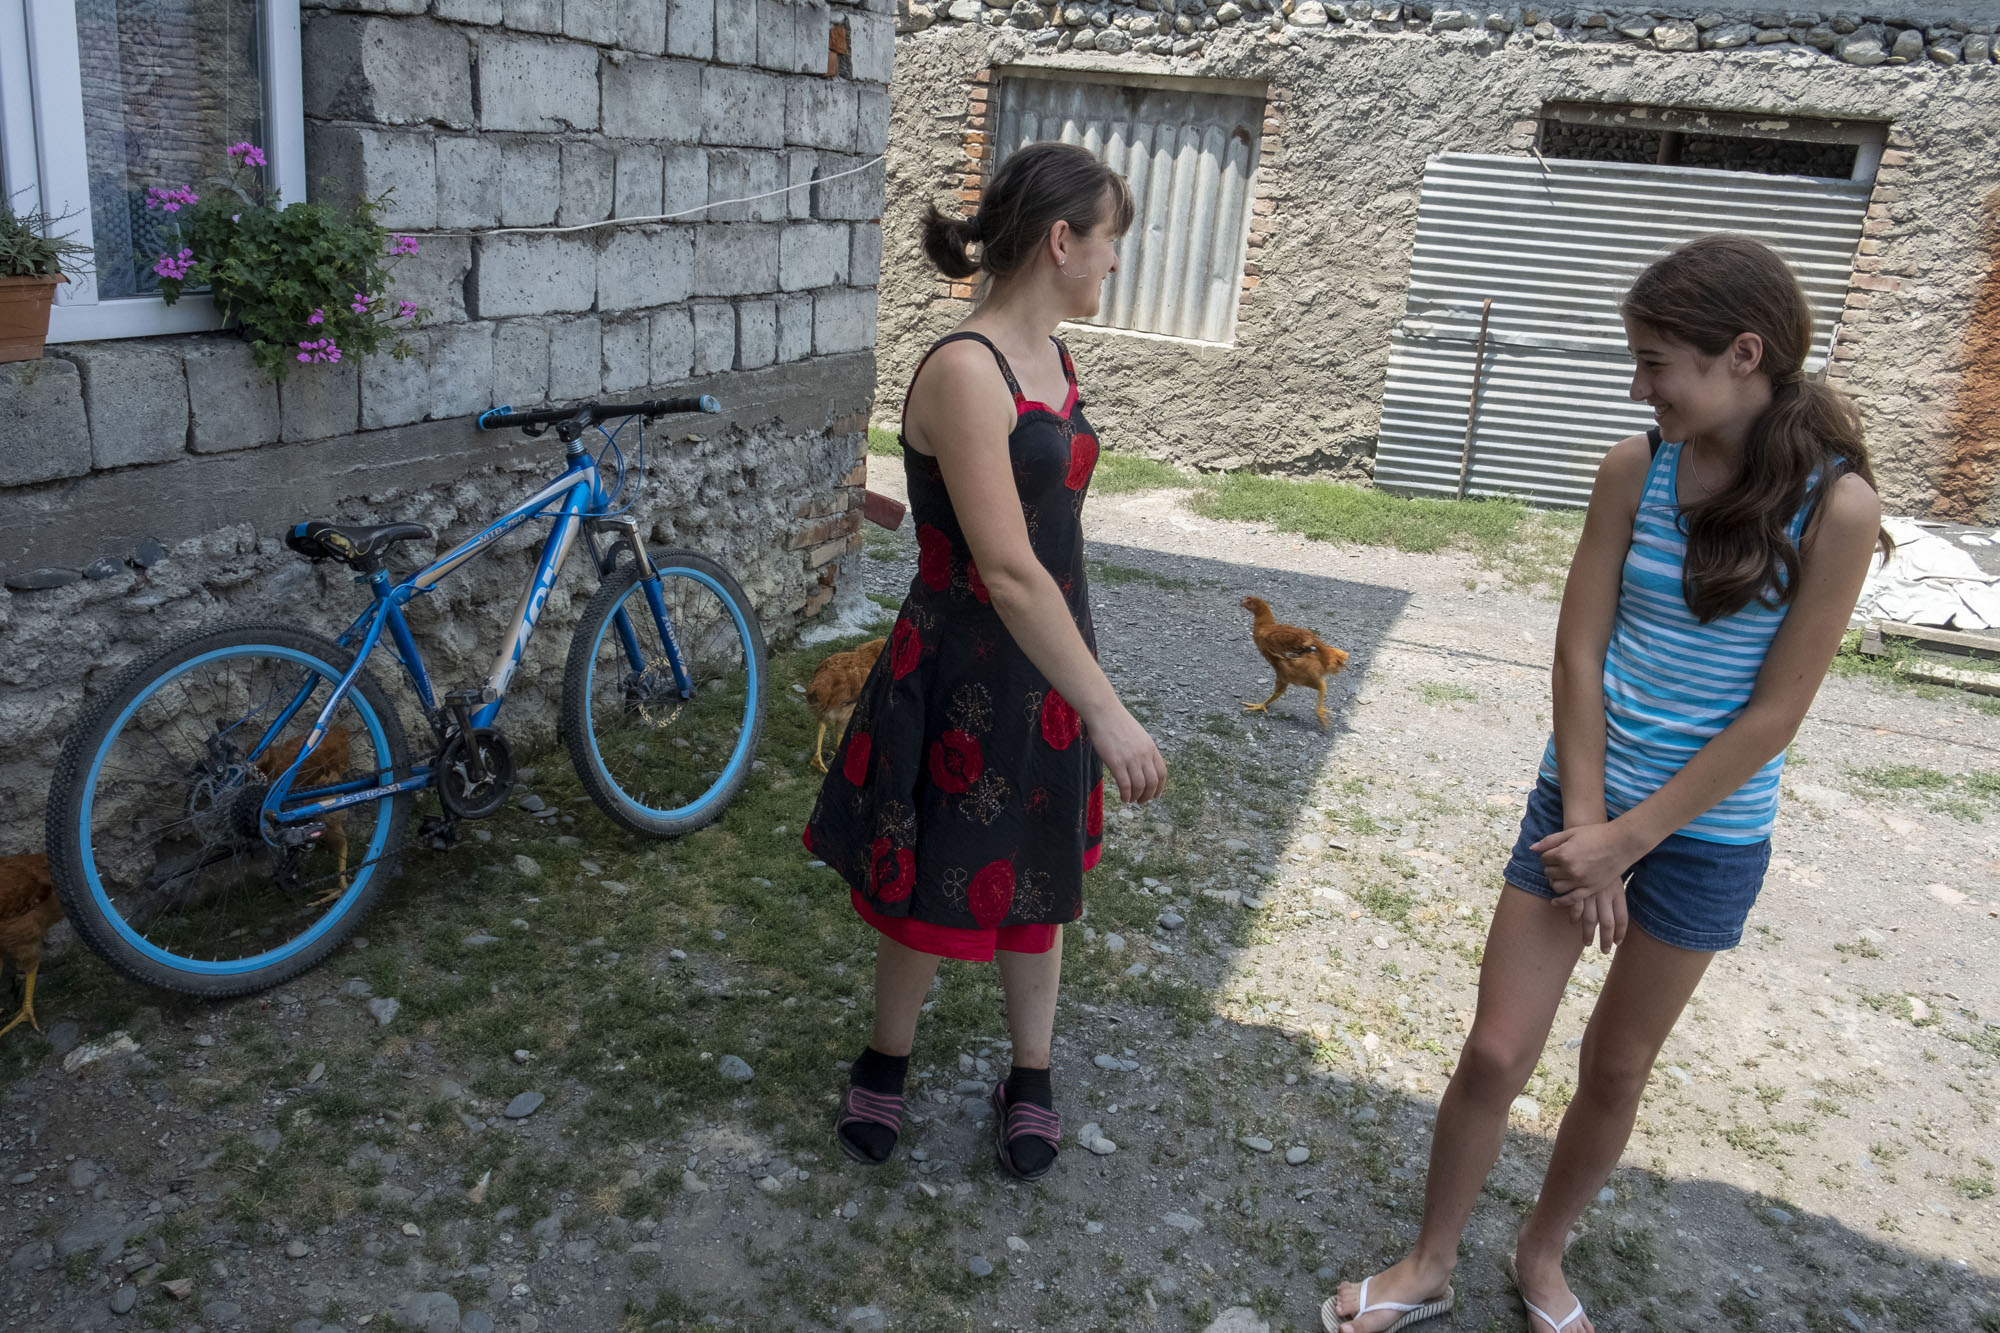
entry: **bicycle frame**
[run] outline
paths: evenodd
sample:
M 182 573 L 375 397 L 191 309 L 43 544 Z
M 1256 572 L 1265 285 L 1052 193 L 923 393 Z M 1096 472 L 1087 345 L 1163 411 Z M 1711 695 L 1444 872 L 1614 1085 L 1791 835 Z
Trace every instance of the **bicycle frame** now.
M 634 519 L 605 512 L 612 498 L 606 494 L 596 458 L 572 444 L 563 473 L 478 533 L 395 584 L 382 569 L 365 576 L 374 598 L 337 641 L 344 647 L 360 641 L 353 663 L 327 699 L 292 764 L 273 781 L 260 809 L 266 828 L 305 824 L 337 811 L 430 786 L 436 775 L 428 765 L 416 765 L 406 779 L 383 781 L 380 774 L 294 794 L 290 788 L 297 774 L 323 739 L 338 708 L 386 633 L 440 743 L 446 732 L 431 681 L 402 609 L 406 603 L 434 590 L 442 580 L 473 559 L 490 552 L 501 538 L 529 521 L 554 518 L 534 573 L 519 601 L 513 623 L 480 691 L 481 706 L 469 716 L 475 728 L 494 724 L 511 681 L 527 651 L 550 592 L 582 533 L 616 529 L 649 579 L 643 584 L 681 699 L 693 698 L 694 687 L 669 619 L 660 586 Z M 249 758 L 262 754 L 307 703 L 321 682 L 316 676 L 306 682 L 260 737 Z M 613 621 L 632 671 L 644 670 L 643 651 L 622 607 Z M 600 574 L 607 572 L 612 555 L 597 558 Z

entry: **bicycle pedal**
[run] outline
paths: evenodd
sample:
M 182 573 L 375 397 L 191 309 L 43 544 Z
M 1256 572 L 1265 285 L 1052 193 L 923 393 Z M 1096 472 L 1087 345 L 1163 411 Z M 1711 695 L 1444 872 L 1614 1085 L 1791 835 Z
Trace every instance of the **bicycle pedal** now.
M 419 839 L 432 850 L 449 851 L 460 842 L 457 817 L 425 815 L 419 826 Z
M 317 842 L 326 830 L 326 825 L 319 821 L 308 821 L 303 823 L 284 826 L 278 830 L 277 839 L 279 845 L 287 847 L 298 847 Z

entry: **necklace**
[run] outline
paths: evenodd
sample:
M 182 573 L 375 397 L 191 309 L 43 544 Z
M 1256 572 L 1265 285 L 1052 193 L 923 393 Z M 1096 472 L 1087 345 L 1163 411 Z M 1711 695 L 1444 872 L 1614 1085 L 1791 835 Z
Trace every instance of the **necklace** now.
M 1711 485 L 1702 478 L 1693 449 L 1690 445 L 1685 451 L 1690 477 L 1700 488 L 1700 499 L 1704 500 L 1711 497 L 1719 487 L 1720 483 Z

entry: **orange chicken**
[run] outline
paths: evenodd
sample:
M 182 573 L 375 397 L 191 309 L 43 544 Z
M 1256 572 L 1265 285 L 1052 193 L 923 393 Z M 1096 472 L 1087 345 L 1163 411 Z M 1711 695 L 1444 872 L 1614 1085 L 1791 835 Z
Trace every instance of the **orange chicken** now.
M 1340 673 L 1346 665 L 1348 653 L 1325 643 L 1315 632 L 1275 621 L 1268 603 L 1256 597 L 1245 597 L 1240 605 L 1252 612 L 1254 619 L 1252 634 L 1257 649 L 1276 673 L 1276 689 L 1265 702 L 1243 704 L 1247 711 L 1264 712 L 1293 685 L 1316 689 L 1319 696 L 1315 711 L 1322 731 L 1330 725 L 1330 714 L 1325 704 L 1327 677 Z
M 60 901 L 55 895 L 47 855 L 39 853 L 0 857 L 0 964 L 10 964 L 24 976 L 24 998 L 21 1008 L 0 1031 L 1 1036 L 25 1021 L 40 1032 L 33 1005 L 36 977 L 40 964 L 43 939 L 64 914 Z
M 867 677 L 884 649 L 886 640 L 877 637 L 853 649 L 830 655 L 817 669 L 807 689 L 806 700 L 819 722 L 812 765 L 824 774 L 828 770 L 823 755 L 824 738 L 830 726 L 838 732 L 847 725 Z
M 349 764 L 350 741 L 346 730 L 337 724 L 332 726 L 293 781 L 292 791 L 306 790 L 339 782 L 346 778 Z M 323 843 L 336 854 L 337 887 L 322 895 L 313 905 L 323 905 L 339 897 L 348 888 L 347 867 L 348 847 L 344 829 L 344 812 L 336 811 L 321 817 L 324 825 Z M 256 769 L 269 781 L 275 781 L 295 760 L 304 743 L 304 734 L 294 739 L 273 747 L 255 762 Z

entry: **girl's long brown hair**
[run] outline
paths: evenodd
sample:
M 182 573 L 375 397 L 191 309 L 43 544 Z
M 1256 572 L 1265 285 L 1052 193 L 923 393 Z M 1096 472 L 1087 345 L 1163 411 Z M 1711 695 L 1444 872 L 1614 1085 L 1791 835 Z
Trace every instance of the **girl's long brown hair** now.
M 928 256 L 945 277 L 967 279 L 982 271 L 993 277 L 1008 277 L 1026 267 L 1056 221 L 1066 221 L 1078 235 L 1090 236 L 1098 226 L 1108 227 L 1114 236 L 1123 235 L 1133 220 L 1133 199 L 1124 178 L 1080 146 L 1045 140 L 1024 146 L 1008 157 L 983 190 L 979 212 L 967 219 L 950 218 L 929 205 L 922 221 L 922 242 Z M 978 245 L 976 258 L 969 250 Z
M 1732 614 L 1755 600 L 1774 608 L 1789 603 L 1796 591 L 1801 566 L 1799 550 L 1787 531 L 1791 520 L 1810 500 L 1817 522 L 1820 503 L 1841 475 L 1851 472 L 1876 485 L 1858 411 L 1844 395 L 1803 373 L 1812 334 L 1812 312 L 1806 296 L 1786 262 L 1769 247 L 1745 235 L 1715 234 L 1687 242 L 1643 271 L 1620 305 L 1623 315 L 1707 356 L 1721 355 L 1742 332 L 1756 333 L 1764 342 L 1760 369 L 1771 381 L 1772 401 L 1750 429 L 1735 485 L 1684 508 L 1681 521 L 1687 536 L 1683 597 L 1702 624 Z

